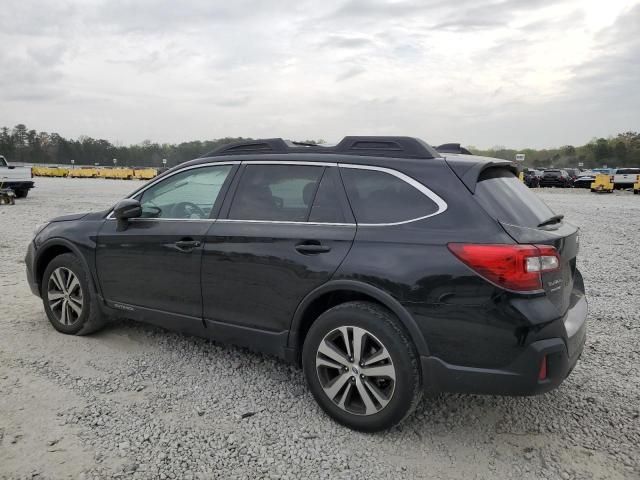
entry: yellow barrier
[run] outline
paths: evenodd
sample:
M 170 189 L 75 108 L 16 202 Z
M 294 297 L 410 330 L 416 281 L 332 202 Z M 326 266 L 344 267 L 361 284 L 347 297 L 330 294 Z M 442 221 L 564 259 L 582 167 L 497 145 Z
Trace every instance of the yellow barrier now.
M 130 179 L 134 178 L 134 170 L 130 168 L 106 168 L 104 169 L 100 169 L 99 174 L 100 178 L 115 179 Z
M 70 168 L 56 167 L 34 166 L 32 172 L 34 176 L 55 177 L 88 178 L 125 179 L 150 180 L 158 175 L 158 170 L 154 168 L 141 168 L 137 169 L 125 167 L 111 168 L 88 167 Z
M 524 183 L 524 172 L 521 171 L 519 174 L 519 180 Z
M 591 183 L 591 192 L 609 193 L 613 192 L 614 186 L 611 175 L 606 174 L 597 174 L 593 183 Z
M 59 167 L 33 167 L 32 172 L 34 176 L 57 177 L 68 177 L 69 170 L 65 168 Z
M 136 179 L 143 180 L 148 180 L 154 178 L 158 173 L 156 169 L 152 168 L 140 168 L 142 169 L 138 169 L 134 170 L 134 176 Z
M 69 170 L 68 176 L 74 178 L 96 178 L 98 175 L 98 168 L 76 168 Z
M 640 175 L 637 176 L 637 181 L 633 186 L 633 193 L 636 194 L 640 194 Z

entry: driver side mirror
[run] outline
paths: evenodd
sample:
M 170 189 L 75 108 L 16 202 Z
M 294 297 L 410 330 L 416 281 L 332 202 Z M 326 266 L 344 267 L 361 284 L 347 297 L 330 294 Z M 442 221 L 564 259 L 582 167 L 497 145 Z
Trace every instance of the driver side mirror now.
M 113 211 L 114 216 L 118 221 L 118 230 L 125 230 L 129 219 L 142 217 L 142 208 L 140 202 L 135 199 L 123 199 L 115 207 Z

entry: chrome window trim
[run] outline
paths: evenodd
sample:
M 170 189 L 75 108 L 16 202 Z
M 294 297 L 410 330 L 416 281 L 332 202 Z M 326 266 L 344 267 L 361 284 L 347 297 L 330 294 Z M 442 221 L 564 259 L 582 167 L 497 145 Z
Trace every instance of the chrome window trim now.
M 338 166 L 344 168 L 379 171 L 395 176 L 415 188 L 435 203 L 438 208 L 436 212 L 423 216 L 398 222 L 382 223 L 357 223 L 358 226 L 368 227 L 389 226 L 393 226 L 407 224 L 435 216 L 440 214 L 447 210 L 448 206 L 444 200 L 434 192 L 422 184 L 411 177 L 396 170 L 384 167 L 366 165 L 348 164 L 339 163 Z
M 276 164 L 289 165 L 312 166 L 337 167 L 339 163 L 333 162 L 326 162 L 304 161 L 290 161 L 268 160 L 245 160 L 241 163 L 248 165 L 263 165 Z
M 260 220 L 228 219 L 195 219 L 173 218 L 136 218 L 129 221 L 181 221 L 204 222 L 241 223 L 300 225 L 325 226 L 344 226 L 375 227 L 394 226 L 408 224 L 438 215 L 446 211 L 448 207 L 447 203 L 438 195 L 421 183 L 405 174 L 391 168 L 368 165 L 363 165 L 343 163 L 304 161 L 262 160 L 244 160 L 242 161 L 208 162 L 187 167 L 177 170 L 171 174 L 151 182 L 147 185 L 124 198 L 132 198 L 142 193 L 156 184 L 176 174 L 193 169 L 212 166 L 237 165 L 267 165 L 272 164 L 334 167 L 378 171 L 389 174 L 398 178 L 415 188 L 435 203 L 438 208 L 436 212 L 423 216 L 398 222 L 382 223 L 342 223 L 320 222 L 282 221 Z M 116 220 L 113 216 L 113 209 L 105 220 Z
M 232 219 L 217 219 L 217 222 L 222 223 L 250 223 L 273 224 L 300 225 L 323 226 L 358 226 L 354 223 L 342 223 L 320 222 L 287 221 L 256 220 Z

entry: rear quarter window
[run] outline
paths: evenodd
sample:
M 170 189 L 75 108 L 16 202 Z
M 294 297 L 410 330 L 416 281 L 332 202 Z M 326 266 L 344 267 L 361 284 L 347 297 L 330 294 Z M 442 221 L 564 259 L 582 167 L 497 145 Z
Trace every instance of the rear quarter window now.
M 477 183 L 474 196 L 488 214 L 500 221 L 508 224 L 535 228 L 541 223 L 551 218 L 554 214 L 548 206 L 534 193 L 519 180 L 511 171 L 501 168 L 491 168 L 482 172 Z
M 438 212 L 440 207 L 436 202 L 422 191 L 396 175 L 384 171 L 359 168 L 341 167 L 340 169 L 350 203 L 358 224 L 386 224 L 401 223 L 430 216 Z

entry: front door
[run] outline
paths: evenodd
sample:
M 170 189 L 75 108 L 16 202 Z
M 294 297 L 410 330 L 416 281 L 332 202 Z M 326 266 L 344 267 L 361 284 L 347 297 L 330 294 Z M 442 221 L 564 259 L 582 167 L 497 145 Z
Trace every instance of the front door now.
M 212 224 L 223 199 L 225 189 L 236 167 L 232 165 L 208 165 L 184 170 L 162 179 L 137 195 L 143 209 L 143 217 L 130 220 L 126 229 L 118 229 L 118 221 L 107 219 L 98 234 L 96 254 L 97 273 L 104 298 L 111 307 L 125 311 L 154 323 L 168 323 L 168 327 L 186 331 L 191 330 L 194 325 L 202 326 L 202 301 L 200 279 L 201 259 L 206 232 Z
M 250 346 L 258 341 L 260 350 L 277 352 L 275 347 L 285 341 L 295 309 L 307 294 L 330 279 L 350 249 L 356 230 L 336 168 L 321 165 L 255 164 L 248 162 L 243 165 L 233 200 L 225 202 L 221 218 L 211 228 L 206 236 L 202 272 L 204 319 L 214 337 Z

